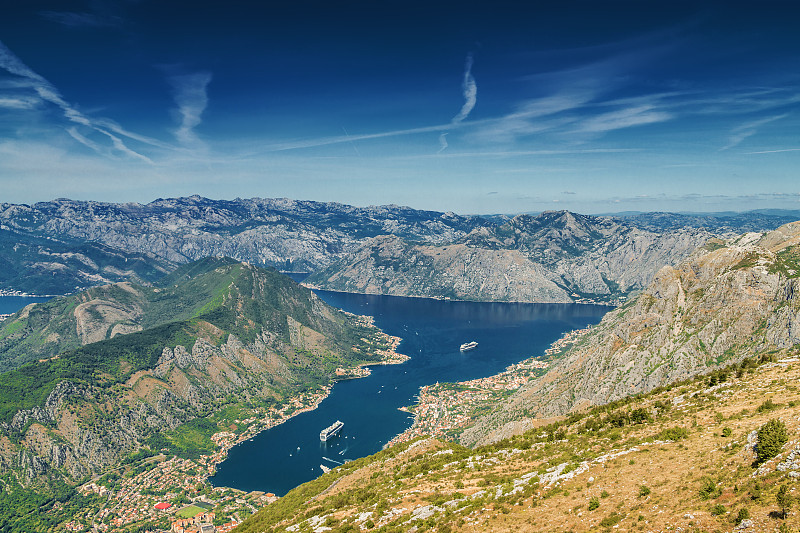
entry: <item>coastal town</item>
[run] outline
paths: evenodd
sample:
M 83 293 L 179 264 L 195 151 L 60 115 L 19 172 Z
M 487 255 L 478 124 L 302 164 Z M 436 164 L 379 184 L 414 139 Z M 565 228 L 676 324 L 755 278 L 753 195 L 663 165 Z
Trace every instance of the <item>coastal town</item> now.
M 151 527 L 153 531 L 172 531 L 178 533 L 225 533 L 263 506 L 276 501 L 278 496 L 268 492 L 247 492 L 225 487 L 212 487 L 207 478 L 215 473 L 216 466 L 226 458 L 231 448 L 265 430 L 280 424 L 292 416 L 315 409 L 330 392 L 330 387 L 326 387 L 315 393 L 306 393 L 288 402 L 280 408 L 258 410 L 253 417 L 233 421 L 239 432 L 221 431 L 210 437 L 218 449 L 210 455 L 201 455 L 196 460 L 159 455 L 115 469 L 79 487 L 80 493 L 97 495 L 101 504 L 64 525 L 70 531 L 112 532 L 132 527 Z
M 418 404 L 401 409 L 414 415 L 414 423 L 410 428 L 390 441 L 387 446 L 409 441 L 424 435 L 440 438 L 451 438 L 457 436 L 471 420 L 492 408 L 495 404 L 515 391 L 535 377 L 543 375 L 549 365 L 548 361 L 565 351 L 591 328 L 585 328 L 568 332 L 550 346 L 545 352 L 543 357 L 531 357 L 519 363 L 507 367 L 505 371 L 493 376 L 456 383 L 439 383 L 422 387 L 418 396 Z
M 78 489 L 81 494 L 94 497 L 96 503 L 64 525 L 66 531 L 100 533 L 122 531 L 142 531 L 188 533 L 227 533 L 259 509 L 279 499 L 274 493 L 257 491 L 246 492 L 232 488 L 212 486 L 207 479 L 216 472 L 216 466 L 226 459 L 231 448 L 299 414 L 313 410 L 330 394 L 332 386 L 324 386 L 314 392 L 307 392 L 285 402 L 279 407 L 255 408 L 248 417 L 230 421 L 235 430 L 215 432 L 210 438 L 216 448 L 214 452 L 191 459 L 161 454 L 145 458 L 110 470 L 82 485 Z M 399 364 L 409 357 L 395 351 L 402 339 L 384 334 L 386 349 L 378 350 L 383 360 L 376 364 Z M 369 366 L 363 365 L 352 368 L 339 367 L 335 372 L 337 380 L 357 378 L 370 375 Z M 372 317 L 359 317 L 365 323 L 371 323 Z

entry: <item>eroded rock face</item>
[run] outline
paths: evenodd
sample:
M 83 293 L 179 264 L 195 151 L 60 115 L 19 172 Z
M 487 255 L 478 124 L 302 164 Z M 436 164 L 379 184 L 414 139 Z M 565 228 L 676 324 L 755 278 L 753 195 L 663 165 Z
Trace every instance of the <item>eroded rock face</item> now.
M 790 350 L 800 342 L 800 224 L 795 223 L 766 234 L 748 234 L 700 250 L 675 267 L 662 267 L 644 293 L 628 304 L 611 312 L 573 347 L 546 375 L 522 388 L 495 412 L 464 433 L 464 441 L 471 444 L 493 440 L 496 429 L 507 422 L 528 416 L 543 417 L 565 414 L 572 409 L 601 404 L 642 392 L 765 352 Z

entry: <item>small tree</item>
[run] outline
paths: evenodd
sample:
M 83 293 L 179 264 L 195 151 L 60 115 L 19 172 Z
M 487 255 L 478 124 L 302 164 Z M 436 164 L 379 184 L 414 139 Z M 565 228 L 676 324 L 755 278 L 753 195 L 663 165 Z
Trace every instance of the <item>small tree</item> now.
M 783 519 L 787 518 L 789 510 L 790 510 L 794 502 L 794 498 L 789 491 L 788 486 L 784 484 L 780 486 L 780 487 L 776 495 L 776 501 L 778 505 L 781 509 Z
M 758 442 L 756 448 L 757 457 L 756 464 L 761 464 L 774 457 L 779 453 L 788 440 L 788 433 L 785 425 L 780 419 L 772 419 L 759 428 L 758 433 Z

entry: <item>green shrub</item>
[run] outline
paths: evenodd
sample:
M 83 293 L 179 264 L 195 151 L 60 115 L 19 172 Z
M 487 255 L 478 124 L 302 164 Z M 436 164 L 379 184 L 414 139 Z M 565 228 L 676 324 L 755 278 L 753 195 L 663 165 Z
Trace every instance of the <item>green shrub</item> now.
M 744 507 L 739 510 L 735 521 L 737 524 L 745 520 L 750 518 L 750 514 L 748 508 Z
M 719 516 L 724 515 L 727 511 L 724 505 L 720 504 L 716 504 L 711 508 L 710 513 L 714 516 Z
M 763 402 L 756 410 L 757 413 L 761 413 L 771 411 L 777 409 L 781 404 L 776 404 L 769 398 Z
M 632 423 L 636 424 L 640 424 L 652 422 L 653 420 L 647 409 L 643 408 L 638 408 L 631 411 L 630 415 L 630 419 Z
M 732 432 L 731 428 L 727 427 L 724 427 L 722 431 L 722 436 L 725 437 L 730 437 L 732 434 Z
M 592 497 L 589 501 L 588 506 L 588 510 L 591 511 L 596 510 L 600 505 L 600 503 L 597 497 Z
M 703 476 L 701 479 L 701 487 L 699 490 L 699 495 L 701 499 L 706 500 L 712 499 L 718 497 L 721 493 L 721 489 L 718 488 L 716 483 L 711 477 L 707 476 Z
M 615 526 L 617 524 L 622 520 L 623 516 L 615 512 L 613 512 L 608 516 L 604 518 L 600 521 L 600 526 L 608 528 Z
M 682 427 L 677 426 L 670 428 L 666 428 L 658 434 L 658 440 L 664 440 L 677 441 L 688 437 L 689 433 L 687 429 Z
M 757 459 L 755 464 L 761 464 L 774 457 L 779 453 L 788 440 L 788 433 L 785 425 L 780 419 L 772 419 L 759 428 L 758 433 L 758 442 L 756 448 Z
M 638 496 L 641 498 L 649 496 L 651 492 L 651 489 L 645 485 L 641 485 L 639 489 Z

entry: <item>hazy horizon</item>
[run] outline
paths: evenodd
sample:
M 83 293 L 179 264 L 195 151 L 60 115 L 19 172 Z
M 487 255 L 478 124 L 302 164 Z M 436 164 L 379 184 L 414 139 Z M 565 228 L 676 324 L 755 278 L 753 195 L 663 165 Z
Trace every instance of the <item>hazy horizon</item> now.
M 210 198 L 284 197 L 358 205 L 404 204 L 419 209 L 481 214 L 535 212 L 564 209 L 584 213 L 639 211 L 724 212 L 767 208 L 800 210 L 799 159 L 800 52 L 795 9 L 789 2 L 594 2 L 473 4 L 396 2 L 346 4 L 303 2 L 280 4 L 235 0 L 221 4 L 135 0 L 90 0 L 73 2 L 69 11 L 57 0 L 34 0 L 6 7 L 0 25 L 0 201 L 29 204 L 61 197 L 122 203 L 198 194 Z

